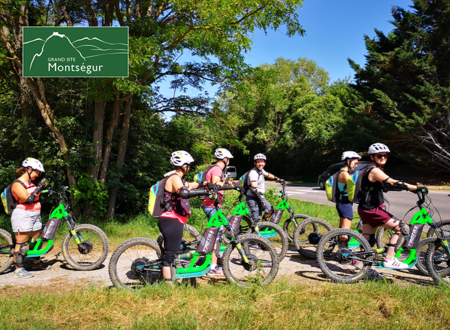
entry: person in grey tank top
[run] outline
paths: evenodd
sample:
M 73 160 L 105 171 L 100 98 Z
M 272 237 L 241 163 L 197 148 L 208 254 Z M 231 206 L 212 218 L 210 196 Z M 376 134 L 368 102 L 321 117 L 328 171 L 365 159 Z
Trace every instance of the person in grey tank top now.
M 273 209 L 269 202 L 264 198 L 265 188 L 265 177 L 272 180 L 276 180 L 279 182 L 284 182 L 284 180 L 264 170 L 266 163 L 266 157 L 263 153 L 259 153 L 254 156 L 254 163 L 255 167 L 250 170 L 248 175 L 250 183 L 250 188 L 247 194 L 247 202 L 249 206 L 252 220 L 257 223 L 261 220 L 263 210 L 265 214 L 264 220 L 269 219 L 273 212 Z

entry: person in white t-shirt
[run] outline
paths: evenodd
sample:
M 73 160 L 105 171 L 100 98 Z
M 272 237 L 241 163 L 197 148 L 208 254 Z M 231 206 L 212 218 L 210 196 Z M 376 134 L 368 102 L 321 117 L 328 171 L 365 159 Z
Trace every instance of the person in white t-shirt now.
M 254 163 L 255 167 L 250 170 L 248 175 L 250 183 L 250 188 L 247 194 L 247 203 L 250 209 L 251 215 L 252 220 L 257 223 L 261 220 L 263 210 L 265 213 L 265 220 L 271 216 L 273 212 L 273 208 L 268 201 L 264 198 L 265 188 L 265 177 L 272 180 L 276 180 L 279 182 L 284 182 L 284 180 L 264 170 L 266 163 L 266 157 L 263 153 L 259 153 L 254 156 Z

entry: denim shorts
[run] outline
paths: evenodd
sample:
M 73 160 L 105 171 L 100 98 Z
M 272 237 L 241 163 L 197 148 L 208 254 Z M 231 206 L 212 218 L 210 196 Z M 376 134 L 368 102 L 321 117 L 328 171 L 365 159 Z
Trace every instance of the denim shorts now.
M 351 220 L 353 220 L 353 203 L 348 200 L 348 197 L 343 197 L 341 200 L 336 203 L 336 208 L 338 212 L 340 218 L 347 218 Z
M 208 207 L 204 206 L 202 206 L 202 208 L 204 212 L 208 218 L 209 219 L 217 212 L 216 208 L 213 207 L 213 208 Z
M 40 211 L 36 212 L 37 211 L 30 211 L 19 208 L 15 208 L 12 213 L 11 217 L 11 221 L 12 227 L 14 233 L 21 232 L 21 233 L 26 232 L 34 232 L 38 231 L 42 229 L 42 224 Z
M 271 210 L 271 206 L 268 201 L 263 198 L 262 197 L 262 201 L 257 197 L 248 195 L 246 200 L 249 207 L 251 213 L 251 217 L 253 221 L 258 222 L 262 217 L 262 212 L 268 212 Z
M 347 219 L 353 220 L 353 203 L 342 203 L 338 202 L 337 204 L 336 202 L 336 208 L 338 212 L 340 218 L 349 218 Z

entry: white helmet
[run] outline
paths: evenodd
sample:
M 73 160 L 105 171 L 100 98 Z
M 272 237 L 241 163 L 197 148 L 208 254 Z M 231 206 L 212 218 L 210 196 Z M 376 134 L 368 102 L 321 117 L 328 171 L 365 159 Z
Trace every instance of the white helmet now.
M 43 165 L 40 161 L 34 158 L 29 157 L 23 161 L 22 166 L 24 168 L 30 167 L 34 170 L 38 170 L 41 172 L 45 172 Z
M 226 158 L 230 158 L 228 159 L 234 158 L 230 151 L 224 148 L 218 148 L 215 150 L 214 157 L 214 158 L 220 160 Z
M 369 147 L 368 152 L 369 155 L 373 154 L 382 153 L 390 153 L 390 152 L 389 148 L 385 145 L 381 143 L 374 143 Z
M 352 151 L 346 151 L 342 153 L 341 160 L 344 161 L 346 159 L 361 159 L 361 155 L 360 157 L 356 152 Z
M 266 156 L 264 154 L 260 153 L 256 154 L 254 157 L 254 161 L 259 160 L 257 159 L 262 159 L 266 161 Z
M 180 151 L 176 151 L 171 154 L 170 163 L 175 166 L 179 167 L 184 165 L 186 164 L 190 164 L 194 162 L 194 160 L 191 155 L 187 152 L 183 150 L 178 150 Z

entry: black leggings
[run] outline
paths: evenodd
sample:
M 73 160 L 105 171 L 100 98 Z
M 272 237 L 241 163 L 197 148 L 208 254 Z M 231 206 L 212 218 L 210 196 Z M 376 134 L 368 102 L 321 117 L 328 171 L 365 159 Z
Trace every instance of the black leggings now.
M 165 267 L 170 267 L 174 260 L 176 252 L 180 250 L 183 234 L 183 224 L 174 218 L 161 218 L 160 216 L 158 223 L 159 229 L 163 236 L 164 246 L 164 252 L 162 265 Z

